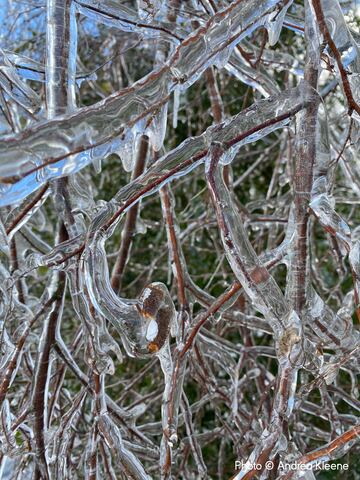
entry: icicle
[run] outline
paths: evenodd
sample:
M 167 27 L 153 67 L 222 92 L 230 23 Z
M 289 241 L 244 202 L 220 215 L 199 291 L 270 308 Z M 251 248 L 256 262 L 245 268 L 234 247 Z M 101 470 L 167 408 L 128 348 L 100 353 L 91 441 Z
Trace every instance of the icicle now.
M 133 129 L 126 131 L 125 137 L 121 141 L 121 145 L 118 152 L 117 152 L 120 156 L 123 168 L 127 172 L 131 172 L 133 169 L 135 161 L 135 156 L 137 140 L 137 136 Z
M 145 133 L 149 138 L 153 148 L 156 152 L 160 151 L 163 146 L 164 140 L 166 135 L 167 121 L 168 108 L 168 104 L 166 104 L 160 108 L 159 112 L 154 115 L 151 120 L 149 127 L 145 129 Z
M 274 46 L 278 41 L 281 31 L 285 17 L 289 8 L 293 2 L 293 0 L 289 0 L 291 1 L 286 2 L 281 10 L 276 10 L 270 14 L 264 25 L 268 32 L 268 41 L 270 46 Z

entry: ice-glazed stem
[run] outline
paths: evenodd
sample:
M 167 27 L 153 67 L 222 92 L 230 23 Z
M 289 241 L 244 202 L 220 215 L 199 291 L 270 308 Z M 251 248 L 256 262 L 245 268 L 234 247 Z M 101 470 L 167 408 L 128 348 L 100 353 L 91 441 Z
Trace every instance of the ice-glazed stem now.
M 47 19 L 46 42 L 47 46 L 46 59 L 46 68 L 45 72 L 46 80 L 46 96 L 47 116 L 49 120 L 60 115 L 72 112 L 75 107 L 75 81 L 76 71 L 77 37 L 75 11 L 73 0 L 47 0 Z M 63 178 L 58 180 L 54 187 L 55 193 L 55 205 L 63 219 L 68 231 L 76 234 L 75 221 L 71 211 L 72 210 L 71 199 L 69 192 L 67 179 Z
M 360 440 L 360 425 L 356 425 L 332 441 L 322 447 L 308 453 L 297 459 L 296 462 L 299 465 L 305 465 L 309 466 L 318 462 L 328 462 L 328 461 L 343 457 L 347 451 L 349 451 L 352 446 Z M 291 471 L 279 477 L 279 480 L 290 480 L 296 472 L 295 471 Z
M 336 61 L 345 94 L 348 104 L 348 108 L 350 116 L 354 110 L 359 116 L 360 112 L 360 107 L 354 96 L 357 92 L 353 92 L 346 68 L 346 63 L 350 63 L 355 58 L 358 68 L 360 64 L 360 59 L 355 57 L 358 55 L 358 48 L 348 31 L 345 22 L 340 23 L 344 17 L 338 4 L 337 0 L 310 0 L 314 9 L 319 27 L 321 33 Z M 346 34 L 350 37 L 347 45 L 347 49 L 352 57 L 351 59 L 343 58 L 330 32 L 325 19 L 323 4 L 328 8 L 336 9 L 338 7 L 337 12 L 338 18 L 334 18 L 332 19 L 336 26 L 335 33 L 340 37 L 344 38 Z M 349 50 L 349 43 L 353 44 Z M 343 47 L 343 45 L 339 45 L 339 47 Z M 344 61 L 346 62 L 344 66 Z
M 47 43 L 46 64 L 46 94 L 47 114 L 49 119 L 59 115 L 71 112 L 75 106 L 75 86 L 76 64 L 76 41 L 77 37 L 74 4 L 72 0 L 47 0 L 47 32 L 46 39 Z
M 9 116 L 12 117 L 10 110 L 8 110 L 7 103 L 3 94 L 4 92 L 10 100 L 24 109 L 25 112 L 32 118 L 34 118 L 33 114 L 40 108 L 40 98 L 20 77 L 14 66 L 8 53 L 1 49 L 0 50 L 0 73 L 1 107 L 6 109 Z M 9 118 L 10 123 L 12 123 L 12 118 Z
M 115 210 L 102 225 L 105 230 L 111 227 L 128 208 L 145 196 L 152 194 L 165 184 L 188 173 L 197 166 L 204 162 L 209 151 L 210 143 L 215 142 L 221 142 L 223 149 L 227 151 L 226 162 L 230 163 L 241 146 L 259 139 L 282 127 L 288 123 L 290 118 L 298 112 L 313 99 L 314 93 L 306 83 L 301 83 L 298 87 L 260 101 L 220 124 L 208 128 L 202 135 L 190 138 L 162 157 L 142 175 L 121 189 L 113 199 L 112 204 L 107 207 L 98 216 L 109 215 L 106 211 L 110 208 Z
M 208 94 L 210 99 L 211 108 L 213 117 L 215 123 L 221 123 L 224 118 L 224 108 L 214 70 L 212 67 L 209 67 L 205 73 L 205 76 Z M 225 165 L 223 171 L 224 178 L 225 182 L 228 187 L 230 186 L 231 170 L 231 165 Z
M 182 166 L 184 173 L 190 170 L 206 156 L 208 150 L 207 145 L 209 134 L 200 137 L 193 139 L 158 161 L 154 166 L 123 189 L 116 196 L 95 218 L 90 226 L 86 249 L 82 256 L 80 280 L 84 277 L 91 301 L 97 311 L 109 319 L 124 336 L 124 343 L 128 352 L 134 355 L 143 355 L 156 352 L 163 344 L 169 327 L 172 308 L 172 303 L 163 287 L 155 285 L 152 292 L 144 291 L 138 302 L 126 302 L 117 297 L 110 285 L 108 267 L 104 245 L 107 237 L 112 233 L 125 211 L 145 195 L 150 193 L 179 174 L 179 157 L 184 159 L 184 155 L 201 151 L 183 162 Z M 227 122 L 209 129 L 210 138 L 224 140 L 224 148 L 230 150 L 235 144 L 249 141 L 256 136 L 266 134 L 278 127 L 291 115 L 299 110 L 308 99 L 308 91 L 305 85 L 300 89 L 274 99 L 268 99 L 254 107 L 257 113 L 256 118 L 249 116 L 251 108 Z M 156 311 L 157 320 L 161 318 L 162 326 L 157 331 L 156 337 L 149 342 L 146 338 L 147 333 L 151 328 L 152 315 L 144 323 L 144 306 L 146 302 L 145 294 L 154 299 L 158 296 L 159 303 L 155 302 L 155 309 L 164 307 L 168 313 L 163 315 Z M 279 304 L 275 297 L 272 301 L 273 311 L 269 318 L 277 318 L 278 325 L 287 308 L 283 302 Z M 266 273 L 261 267 L 254 274 L 260 283 L 261 272 Z M 243 127 L 248 128 L 246 132 L 236 135 Z M 154 181 L 154 175 L 162 173 L 159 180 Z M 278 116 L 273 117 L 274 108 L 278 111 Z M 300 91 L 305 93 L 299 102 Z M 268 283 L 277 288 L 270 279 Z M 163 174 L 165 167 L 168 173 Z
M 48 387 L 51 363 L 50 358 L 51 350 L 55 342 L 55 337 L 57 325 L 61 318 L 65 291 L 65 272 L 58 273 L 58 281 L 57 294 L 51 311 L 46 320 L 45 325 L 40 340 L 36 365 L 34 376 L 34 382 L 32 398 L 32 402 L 34 413 L 34 436 L 36 451 L 37 466 L 36 467 L 35 478 L 42 478 L 49 480 L 52 478 L 49 469 L 46 448 L 46 443 L 45 438 L 47 430 L 47 417 Z
M 23 348 L 26 340 L 30 332 L 32 327 L 42 314 L 53 304 L 55 300 L 54 296 L 50 297 L 44 303 L 40 305 L 39 310 L 35 313 L 33 317 L 26 325 L 24 330 L 22 334 L 18 340 L 12 354 L 9 359 L 4 368 L 0 378 L 0 409 L 7 394 L 7 392 L 14 378 L 14 374 L 19 366 Z
M 139 202 L 132 207 L 127 212 L 122 234 L 119 253 L 114 266 L 111 278 L 111 285 L 115 292 L 120 292 L 124 271 L 131 247 L 136 228 L 136 223 L 138 215 Z M 143 135 L 140 140 L 134 167 L 131 178 L 134 180 L 142 174 L 145 168 L 149 142 L 148 137 Z
M 6 233 L 9 239 L 10 240 L 15 233 L 22 227 L 43 204 L 47 197 L 48 193 L 49 185 L 45 184 L 42 188 L 38 190 L 34 196 L 31 201 L 27 201 L 22 204 L 17 208 L 13 209 L 8 217 L 7 222 L 6 229 Z
M 229 192 L 224 183 L 220 161 L 224 153 L 221 143 L 214 143 L 210 148 L 209 158 L 206 163 L 206 175 L 208 187 L 211 195 L 226 255 L 234 273 L 255 306 L 265 317 L 272 327 L 277 337 L 286 327 L 291 310 L 286 302 L 280 289 L 266 268 L 259 260 L 248 238 L 243 225 L 239 217 L 235 217 L 236 209 Z
M 227 162 L 231 161 L 240 146 L 257 140 L 286 125 L 293 116 L 314 99 L 314 92 L 304 82 L 297 87 L 275 96 L 260 101 L 218 125 L 210 127 L 200 136 L 190 138 L 185 141 L 155 162 L 148 170 L 122 188 L 118 192 L 109 204 L 101 210 L 94 220 L 92 229 L 96 230 L 97 224 L 105 233 L 111 227 L 115 228 L 125 212 L 143 198 L 158 191 L 163 185 L 187 174 L 205 161 L 211 142 L 222 142 L 222 147 L 229 152 Z M 32 259 L 31 268 L 41 265 L 52 266 L 58 265 L 70 259 L 84 251 L 85 245 L 82 241 L 82 235 L 77 238 L 60 246 L 44 257 Z
M 274 457 L 278 450 L 277 446 L 284 429 L 286 429 L 288 421 L 293 410 L 299 365 L 293 364 L 290 359 L 291 356 L 297 357 L 300 352 L 299 344 L 301 337 L 296 334 L 295 326 L 291 329 L 287 329 L 281 338 L 277 349 L 278 357 L 282 349 L 283 359 L 280 361 L 279 370 L 269 424 L 264 430 L 259 440 L 255 446 L 245 465 L 237 475 L 233 477 L 233 480 L 249 480 L 265 469 L 265 465 L 267 460 Z
M 352 233 L 348 223 L 335 211 L 335 203 L 331 195 L 330 180 L 332 173 L 330 148 L 327 124 L 319 115 L 318 120 L 316 140 L 316 160 L 314 171 L 314 181 L 312 187 L 309 209 L 326 232 L 335 238 L 343 255 L 349 254 L 349 261 L 353 276 L 357 314 L 359 314 L 357 299 L 359 295 L 359 268 L 358 243 L 352 239 Z M 342 315 L 333 311 L 330 306 L 326 304 L 310 284 L 307 292 L 306 313 L 309 325 L 325 345 L 340 348 L 353 348 L 359 341 L 359 332 L 352 326 L 351 312 L 347 309 L 343 309 Z
M 183 385 L 186 368 L 186 362 L 181 361 L 177 351 L 175 355 L 176 359 L 173 362 L 169 344 L 164 348 L 158 355 L 164 376 L 165 386 L 162 402 L 162 422 L 163 434 L 160 447 L 160 453 L 161 479 L 165 480 L 171 478 L 171 472 L 172 450 L 178 440 L 177 433 L 180 401 L 183 389 Z
M 83 253 L 79 268 L 79 282 L 78 295 L 88 304 L 85 292 L 85 285 L 88 292 L 90 302 L 98 313 L 108 319 L 116 328 L 122 337 L 124 346 L 128 354 L 132 356 L 147 356 L 157 353 L 164 345 L 168 337 L 175 312 L 173 302 L 165 285 L 157 282 L 151 284 L 144 289 L 138 299 L 127 301 L 117 296 L 112 288 L 110 283 L 108 265 L 104 246 L 105 238 L 100 226 L 98 231 L 88 238 L 88 244 Z M 89 314 L 85 309 L 85 315 Z
M 207 89 L 210 100 L 213 118 L 215 123 L 219 123 L 223 120 L 224 116 L 224 108 L 222 100 L 220 94 L 213 67 L 212 69 L 210 66 L 206 72 L 205 71 L 205 76 L 207 84 Z
M 309 275 L 308 245 L 309 241 L 309 204 L 313 180 L 313 171 L 316 160 L 317 126 L 317 114 L 320 100 L 320 96 L 315 96 L 313 102 L 309 103 L 297 117 L 297 154 L 295 163 L 294 186 L 294 214 L 296 227 L 293 248 L 290 255 L 290 263 L 288 274 L 287 295 L 296 312 L 300 315 L 305 304 L 308 291 Z M 305 2 L 305 31 L 306 53 L 304 78 L 315 92 L 317 88 L 320 57 L 320 46 L 317 41 L 316 28 L 308 1 Z
M 293 408 L 298 370 L 301 364 L 301 342 L 302 328 L 299 318 L 286 301 L 281 290 L 265 266 L 257 256 L 248 238 L 240 218 L 236 214 L 236 208 L 224 181 L 220 160 L 225 153 L 221 143 L 212 143 L 206 165 L 206 175 L 208 188 L 211 194 L 225 252 L 234 273 L 254 305 L 265 317 L 273 329 L 277 345 L 276 351 L 279 363 L 279 370 L 276 393 L 273 405 L 269 429 L 265 429 L 257 445 L 248 460 L 249 464 L 264 464 L 275 448 L 283 429 L 284 422 L 289 418 Z M 239 479 L 252 478 L 256 472 L 248 465 L 235 477 Z
M 165 35 L 167 39 L 178 42 L 181 41 L 184 33 L 179 27 L 167 23 L 159 22 L 154 22 L 148 23 L 143 21 L 138 17 L 137 13 L 126 5 L 116 3 L 111 0 L 104 0 L 100 3 L 95 0 L 75 0 L 79 11 L 84 15 L 95 20 L 100 23 L 114 27 L 126 32 L 136 32 L 142 34 L 146 37 L 161 37 Z
M 187 435 L 189 439 L 192 452 L 195 461 L 199 476 L 199 479 L 207 478 L 207 469 L 203 459 L 201 448 L 198 442 L 197 443 L 195 428 L 192 420 L 192 416 L 188 399 L 184 392 L 182 396 L 181 408 L 183 412 L 186 430 Z
M 110 416 L 108 411 L 105 393 L 105 377 L 103 374 L 99 375 L 94 373 L 94 389 L 95 397 L 93 403 L 94 423 L 90 433 L 86 453 L 87 465 L 85 478 L 89 480 L 95 480 L 99 477 L 98 456 L 98 449 L 100 436 L 104 442 L 116 456 L 119 463 L 121 471 L 125 474 L 127 478 L 135 480 L 150 480 L 143 466 L 133 453 L 126 448 L 123 442 L 121 433 L 119 428 Z
M 179 228 L 176 221 L 174 207 L 174 200 L 172 192 L 169 185 L 165 185 L 160 191 L 160 195 L 162 206 L 163 215 L 166 223 L 167 238 L 173 266 L 174 274 L 177 284 L 177 293 L 180 310 L 182 312 L 182 316 L 189 312 L 189 307 L 186 295 L 184 273 L 185 265 L 179 239 Z M 182 337 L 184 334 L 185 323 L 185 318 L 182 318 Z

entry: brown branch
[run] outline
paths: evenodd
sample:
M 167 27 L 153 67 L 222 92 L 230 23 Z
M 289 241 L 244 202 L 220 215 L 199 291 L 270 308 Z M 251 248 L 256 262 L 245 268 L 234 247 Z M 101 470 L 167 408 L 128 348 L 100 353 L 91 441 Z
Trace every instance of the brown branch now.
M 309 236 L 308 232 L 309 224 L 309 213 L 308 206 L 310 198 L 313 181 L 313 171 L 316 159 L 317 138 L 316 134 L 317 130 L 317 121 L 318 109 L 320 100 L 318 95 L 312 103 L 308 104 L 300 115 L 300 119 L 297 134 L 297 145 L 298 147 L 295 165 L 294 186 L 294 194 L 296 233 L 294 245 L 294 255 L 292 260 L 290 269 L 291 275 L 291 292 L 292 300 L 295 311 L 299 314 L 301 313 L 306 301 L 306 292 L 309 275 L 308 266 L 308 246 Z M 315 91 L 317 90 L 318 76 L 318 61 L 320 52 L 312 51 L 312 39 L 316 33 L 312 31 L 309 15 L 308 6 L 306 3 L 306 19 L 310 24 L 305 27 L 306 51 L 304 78 Z
M 205 73 L 205 78 L 207 85 L 208 95 L 209 95 L 212 112 L 215 123 L 219 123 L 223 121 L 224 115 L 224 108 L 215 76 L 214 69 L 210 66 Z
M 130 251 L 136 226 L 137 217 L 138 215 L 139 203 L 135 203 L 127 212 L 122 234 L 120 249 L 112 272 L 111 281 L 111 286 L 117 294 L 120 291 L 125 267 Z M 142 174 L 145 168 L 149 142 L 148 137 L 142 134 L 140 141 L 134 167 L 131 178 L 131 180 L 134 180 Z
M 323 458 L 330 458 L 335 456 L 337 451 L 345 447 L 349 442 L 356 441 L 360 441 L 360 424 L 352 428 L 329 443 L 323 447 L 315 450 L 306 454 L 299 458 L 296 462 L 299 465 L 306 465 L 313 462 L 319 461 Z M 284 475 L 284 476 L 279 477 L 283 480 L 288 480 L 293 476 L 296 471 L 291 471 Z
M 46 183 L 41 187 L 30 202 L 29 201 L 25 201 L 23 207 L 18 214 L 6 228 L 6 232 L 8 236 L 9 235 L 13 229 L 17 226 L 26 215 L 41 199 L 48 189 L 50 184 Z
M 17 252 L 16 239 L 12 238 L 10 242 L 10 256 L 11 274 L 12 274 L 19 269 L 18 255 Z M 24 304 L 25 300 L 24 291 L 21 278 L 16 279 L 16 286 L 18 293 L 19 301 Z
M 0 408 L 6 396 L 14 370 L 15 370 L 21 352 L 32 327 L 35 323 L 54 301 L 56 297 L 53 295 L 42 307 L 34 317 L 33 317 L 17 342 L 13 353 L 11 359 L 7 365 L 5 370 L 1 377 L 0 386 Z
M 46 387 L 48 380 L 50 361 L 50 353 L 55 343 L 56 332 L 58 323 L 61 315 L 61 308 L 65 293 L 66 275 L 64 271 L 60 271 L 59 274 L 57 291 L 54 295 L 55 299 L 53 308 L 46 322 L 40 341 L 39 350 L 34 378 L 32 403 L 34 414 L 34 438 L 36 449 L 36 453 L 37 465 L 35 474 L 35 478 L 42 478 L 42 475 L 46 480 L 50 479 L 45 451 L 45 442 L 44 433 L 46 428 L 45 417 L 44 413 L 46 409 L 47 401 L 47 394 Z M 59 239 L 60 242 L 67 239 L 67 233 L 63 222 L 60 226 Z
M 186 352 L 190 349 L 193 344 L 195 337 L 211 315 L 213 315 L 229 300 L 241 289 L 241 285 L 237 282 L 236 282 L 221 295 L 208 309 L 208 310 L 201 315 L 198 321 L 192 329 L 187 338 L 184 346 L 178 355 L 180 360 L 185 356 Z
M 347 73 L 342 62 L 341 55 L 333 40 L 325 20 L 325 16 L 322 8 L 320 0 L 311 0 L 317 19 L 321 32 L 324 38 L 335 58 L 338 67 L 342 82 L 345 95 L 347 99 L 349 109 L 347 110 L 350 116 L 354 110 L 360 115 L 360 107 L 354 99 Z
M 171 203 L 172 201 L 170 187 L 167 185 L 160 189 L 160 196 L 165 219 L 168 239 L 169 246 L 174 263 L 176 272 L 176 276 L 178 299 L 181 312 L 184 313 L 189 311 L 189 307 L 186 296 L 184 275 L 183 266 L 181 262 L 181 254 L 180 250 L 181 248 L 174 223 L 174 214 Z M 182 314 L 182 334 L 184 337 L 184 322 L 185 320 Z
M 217 81 L 215 75 L 214 68 L 210 67 L 205 71 L 205 76 L 206 84 L 211 106 L 213 116 L 215 123 L 221 123 L 224 119 L 224 108 L 221 96 L 219 90 Z M 226 184 L 228 188 L 230 187 L 231 169 L 231 165 L 225 165 L 223 169 L 223 176 Z

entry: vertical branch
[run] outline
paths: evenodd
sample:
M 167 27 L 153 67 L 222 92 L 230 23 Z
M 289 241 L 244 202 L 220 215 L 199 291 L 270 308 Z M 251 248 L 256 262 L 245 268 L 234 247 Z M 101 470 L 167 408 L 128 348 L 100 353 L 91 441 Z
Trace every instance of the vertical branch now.
M 183 266 L 181 260 L 182 256 L 181 247 L 179 243 L 178 234 L 175 223 L 173 204 L 174 200 L 171 198 L 172 194 L 170 187 L 167 185 L 160 189 L 160 195 L 164 218 L 165 218 L 168 241 L 171 257 L 174 263 L 175 271 L 175 276 L 177 283 L 178 300 L 181 312 L 188 311 L 188 303 L 186 297 L 184 275 Z M 184 335 L 184 325 L 182 325 L 182 335 Z
M 47 115 L 49 119 L 67 112 L 71 110 L 75 104 L 76 36 L 76 27 L 73 0 L 47 0 L 46 61 L 46 93 Z M 61 316 L 64 297 L 66 276 L 64 270 L 53 275 L 53 281 L 58 282 L 53 309 L 48 317 L 42 332 L 39 347 L 33 389 L 32 401 L 34 412 L 34 432 L 37 462 L 35 473 L 35 479 L 43 477 L 47 480 L 51 478 L 45 451 L 45 431 L 47 427 L 47 414 L 48 386 L 50 366 L 50 353 L 55 342 L 57 326 Z M 60 222 L 58 241 L 61 242 L 69 239 L 67 226 L 74 224 L 66 179 L 58 179 L 55 184 L 55 196 L 63 200 L 64 210 L 55 200 L 55 206 L 65 221 Z
M 214 69 L 211 67 L 206 70 L 205 75 L 206 83 L 212 111 L 213 117 L 215 122 L 219 123 L 223 120 L 224 116 L 224 109 L 223 104 L 215 76 Z
M 47 405 L 48 395 L 47 386 L 49 381 L 50 365 L 50 354 L 55 341 L 57 326 L 62 314 L 62 308 L 64 299 L 66 275 L 62 270 L 58 275 L 58 284 L 54 298 L 54 305 L 46 321 L 41 337 L 38 350 L 38 354 L 34 376 L 32 400 L 32 404 L 34 412 L 34 437 L 36 448 L 36 452 L 37 464 L 35 472 L 35 479 L 43 478 L 47 480 L 51 478 L 48 466 L 45 449 L 46 449 L 45 434 L 47 427 Z M 64 241 L 67 237 L 65 227 L 61 224 L 59 239 Z
M 23 347 L 32 327 L 42 314 L 50 307 L 54 300 L 54 297 L 51 297 L 40 309 L 37 313 L 26 326 L 22 334 L 18 340 L 16 344 L 15 348 L 6 366 L 2 372 L 0 379 L 0 409 L 5 398 L 15 371 L 20 362 L 19 359 L 21 356 Z
M 138 202 L 128 210 L 126 217 L 121 239 L 120 249 L 112 272 L 111 281 L 111 286 L 117 294 L 121 289 L 123 274 L 130 252 L 134 234 L 136 228 L 136 224 L 140 203 Z M 142 135 L 139 143 L 137 155 L 131 178 L 133 180 L 140 176 L 143 172 L 145 168 L 147 155 L 148 152 L 149 140 L 146 135 Z
M 10 242 L 10 255 L 11 273 L 13 273 L 17 270 L 19 269 L 18 255 L 16 243 L 16 239 L 12 238 Z M 25 298 L 24 291 L 22 283 L 22 281 L 20 278 L 16 281 L 16 285 L 18 293 L 19 300 L 21 303 L 25 303 Z
M 93 412 L 94 422 L 92 428 L 90 432 L 87 453 L 87 461 L 88 465 L 87 480 L 97 480 L 98 464 L 98 455 L 97 451 L 98 439 L 98 431 L 97 420 L 96 420 L 101 413 L 101 384 L 103 380 L 99 374 L 94 371 L 93 374 L 93 380 L 94 390 L 95 396 L 93 402 Z
M 295 194 L 295 213 L 296 230 L 295 245 L 291 257 L 291 262 L 288 274 L 287 294 L 290 298 L 295 311 L 300 314 L 306 302 L 307 284 L 309 280 L 308 249 L 308 228 L 309 216 L 308 207 L 313 179 L 313 170 L 316 154 L 316 129 L 319 100 L 317 96 L 299 115 L 297 136 L 298 154 L 296 161 L 294 182 Z M 297 382 L 297 374 L 299 367 L 297 363 L 297 357 L 300 353 L 299 345 L 302 328 L 296 315 L 291 315 L 286 329 L 278 340 L 277 353 L 279 364 L 279 369 L 270 422 L 269 432 L 264 432 L 259 443 L 254 449 L 252 456 L 256 459 L 255 463 L 262 466 L 261 471 L 274 450 L 276 454 L 276 445 L 282 432 L 286 431 L 293 406 Z M 316 92 L 317 87 L 320 52 L 319 46 L 316 41 L 315 26 L 308 1 L 305 1 L 305 26 L 306 58 L 304 78 Z M 258 472 L 251 466 L 241 476 L 244 480 L 248 480 L 254 477 Z M 236 480 L 240 479 L 240 474 L 234 477 Z M 291 361 L 290 356 L 294 357 Z
M 172 449 L 177 441 L 177 432 L 178 414 L 180 399 L 183 389 L 185 365 L 181 373 L 176 362 L 173 362 L 169 343 L 163 352 L 158 356 L 163 370 L 165 385 L 162 401 L 162 421 L 163 433 L 160 448 L 160 461 L 161 477 L 163 480 L 171 478 L 172 454 Z M 185 287 L 184 272 L 185 267 L 182 263 L 183 256 L 179 240 L 174 209 L 174 202 L 171 189 L 169 185 L 165 185 L 160 191 L 160 197 L 163 215 L 166 223 L 166 228 L 169 252 L 174 266 L 174 274 L 177 284 L 177 293 L 181 323 L 181 332 L 177 332 L 177 340 L 183 340 L 185 335 L 186 324 L 189 314 L 189 305 L 187 299 Z M 180 4 L 180 0 L 170 0 L 167 11 L 167 18 L 172 25 L 176 24 L 177 10 Z M 156 59 L 158 63 L 165 63 L 168 52 L 168 47 L 162 40 L 157 45 Z M 174 355 L 178 360 L 178 349 L 176 349 Z
M 47 0 L 47 24 L 46 39 L 47 43 L 46 66 L 46 94 L 47 114 L 49 118 L 66 113 L 74 108 L 75 102 L 76 37 L 76 26 L 72 0 Z M 55 301 L 53 309 L 48 318 L 43 330 L 39 347 L 33 394 L 33 406 L 35 414 L 34 430 L 38 464 L 35 473 L 35 479 L 43 475 L 45 479 L 50 479 L 50 474 L 46 460 L 44 433 L 47 423 L 46 415 L 47 407 L 47 387 L 50 363 L 50 351 L 55 342 L 57 325 L 61 315 L 61 308 L 65 287 L 65 274 L 62 270 L 58 275 L 58 290 L 59 294 Z M 75 223 L 71 211 L 71 203 L 67 186 L 67 179 L 58 179 L 55 184 L 55 206 L 65 221 L 60 223 L 59 242 L 65 241 L 68 237 L 68 227 Z
M 313 180 L 313 173 L 316 157 L 316 141 L 317 117 L 320 98 L 316 96 L 313 102 L 309 103 L 298 116 L 297 133 L 297 151 L 294 180 L 294 214 L 296 226 L 296 234 L 289 272 L 288 296 L 292 299 L 295 311 L 300 315 L 306 301 L 307 287 L 309 280 L 309 257 L 308 253 L 309 233 L 309 212 L 308 208 Z M 316 41 L 315 26 L 308 2 L 305 2 L 305 16 L 306 14 L 305 29 L 306 54 L 304 78 L 315 91 L 317 89 L 320 54 L 320 48 Z
M 205 73 L 206 84 L 211 106 L 212 113 L 215 123 L 221 123 L 224 119 L 224 108 L 221 96 L 220 94 L 213 67 L 209 67 Z M 229 188 L 230 184 L 231 174 L 231 164 L 224 166 L 222 170 L 223 175 L 226 186 Z
M 75 6 L 72 0 L 47 0 L 47 21 L 46 40 L 47 44 L 46 63 L 46 95 L 47 115 L 49 119 L 59 115 L 71 112 L 75 107 L 75 88 L 77 36 L 75 12 Z M 55 185 L 55 205 L 63 219 L 68 230 L 76 223 L 72 213 L 71 200 L 68 189 L 68 182 L 67 178 L 60 178 Z
M 350 116 L 354 110 L 360 115 L 360 107 L 354 98 L 351 87 L 348 77 L 348 73 L 345 68 L 342 61 L 341 54 L 334 41 L 331 35 L 325 20 L 325 16 L 321 4 L 321 0 L 311 0 L 316 16 L 319 27 L 322 34 L 334 57 L 338 67 L 344 91 L 348 104 L 348 112 Z
M 76 23 L 74 6 L 71 0 L 47 0 L 47 26 L 46 39 L 47 43 L 46 66 L 46 95 L 47 113 L 49 118 L 66 113 L 75 107 L 75 82 L 76 60 Z

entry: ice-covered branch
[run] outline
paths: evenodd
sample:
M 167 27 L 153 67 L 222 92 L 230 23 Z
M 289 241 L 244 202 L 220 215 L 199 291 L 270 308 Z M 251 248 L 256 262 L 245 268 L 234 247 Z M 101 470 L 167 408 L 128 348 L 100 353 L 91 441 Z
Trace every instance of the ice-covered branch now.
M 0 476 L 2 480 L 133 479 L 140 480 L 182 478 L 213 479 L 290 478 L 280 465 L 297 463 L 311 470 L 317 462 L 347 462 L 351 471 L 359 451 L 358 402 L 360 291 L 360 234 L 358 204 L 360 191 L 358 101 L 360 62 L 357 11 L 352 3 L 336 0 L 192 0 L 133 0 L 47 0 L 44 4 L 5 1 L 0 31 L 3 43 L 0 56 L 0 398 Z M 313 479 L 315 472 L 306 471 L 304 478 Z

